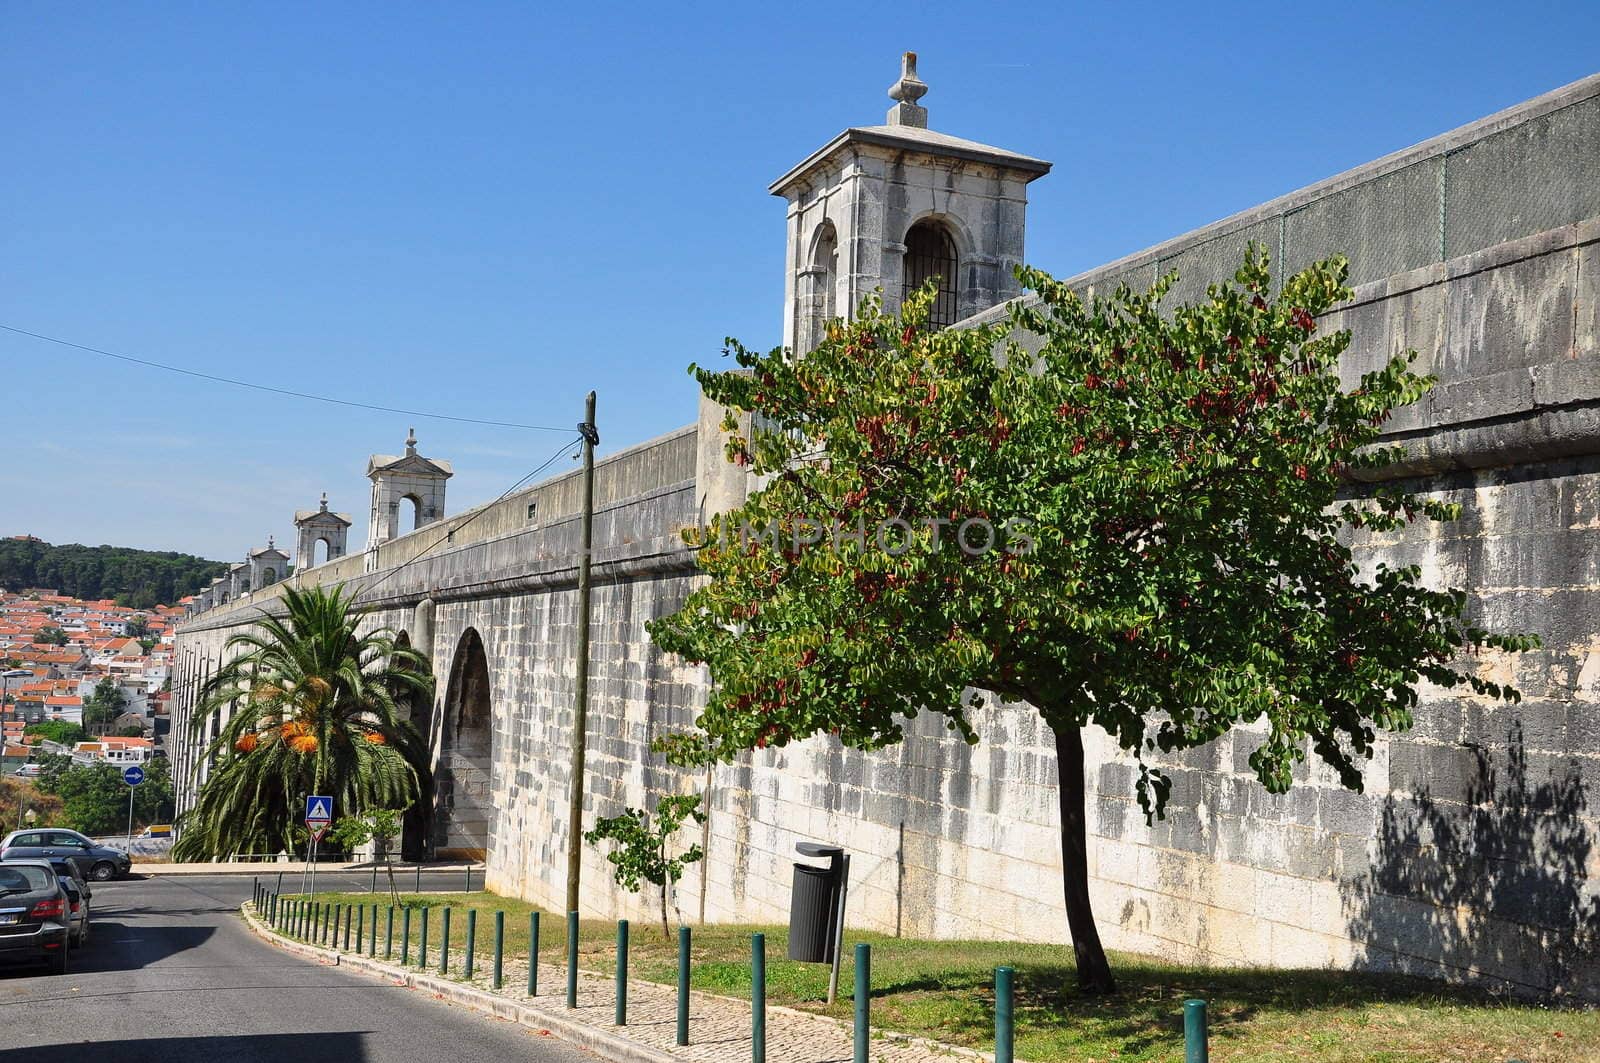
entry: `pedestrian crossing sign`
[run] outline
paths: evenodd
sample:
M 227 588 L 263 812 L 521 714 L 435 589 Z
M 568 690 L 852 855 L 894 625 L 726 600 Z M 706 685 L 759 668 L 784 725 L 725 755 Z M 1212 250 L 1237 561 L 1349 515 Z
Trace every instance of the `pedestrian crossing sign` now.
M 333 805 L 331 797 L 323 795 L 312 795 L 306 797 L 306 809 L 305 820 L 308 826 L 314 828 L 319 824 L 326 826 L 331 822 Z

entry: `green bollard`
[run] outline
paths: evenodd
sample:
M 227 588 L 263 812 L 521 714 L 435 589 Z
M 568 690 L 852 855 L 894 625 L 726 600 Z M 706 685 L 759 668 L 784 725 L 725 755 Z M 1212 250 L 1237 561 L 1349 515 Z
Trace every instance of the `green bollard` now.
M 529 969 L 527 991 L 528 996 L 537 996 L 537 979 L 539 959 L 539 946 L 540 914 L 537 910 L 530 912 L 529 925 L 530 942 L 529 947 Z
M 401 965 L 409 965 L 409 944 L 411 921 L 411 910 L 409 906 L 402 909 L 402 948 L 400 961 Z
M 358 953 L 362 951 L 365 933 L 365 916 L 366 906 L 363 904 L 356 907 L 355 950 Z
M 418 968 L 427 968 L 427 948 L 430 908 L 424 906 L 421 910 L 418 957 L 417 964 Z
M 375 903 L 371 905 L 371 925 L 369 956 L 371 958 L 376 958 L 377 952 L 378 928 L 378 914 L 379 906 Z
M 995 969 L 995 1040 L 994 1063 L 1014 1063 L 1013 979 L 1014 969 L 1009 966 L 1000 966 Z
M 465 961 L 463 971 L 464 977 L 470 980 L 474 972 L 476 921 L 477 909 L 469 908 L 467 912 L 466 947 Z
M 443 911 L 441 923 L 440 945 L 441 953 L 439 970 L 441 974 L 448 974 L 448 958 L 450 942 L 450 934 L 451 908 L 447 906 Z
M 615 970 L 615 1025 L 626 1026 L 627 1001 L 627 977 L 629 925 L 626 919 L 617 921 L 617 950 Z
M 1185 1050 L 1184 1063 L 1208 1063 L 1209 1055 L 1208 1047 L 1207 1006 L 1205 1001 L 1200 999 L 1190 999 L 1185 1002 L 1184 1009 Z
M 494 926 L 494 952 L 492 982 L 492 988 L 499 990 L 503 984 L 503 969 L 502 965 L 504 928 L 504 912 L 498 909 L 495 913 Z
M 394 921 L 394 906 L 387 906 L 385 944 L 384 956 L 386 960 L 392 959 L 393 953 Z
M 570 911 L 568 915 L 567 942 L 567 1008 L 577 1008 L 577 986 L 578 980 L 577 969 L 579 919 L 577 911 Z
M 359 918 L 365 906 L 346 905 L 344 916 L 344 939 L 343 950 L 347 952 L 351 950 L 352 929 L 351 922 L 352 913 Z M 358 927 L 355 934 L 355 939 L 358 950 L 360 943 L 360 931 Z
M 689 1043 L 689 1006 L 691 930 L 688 926 L 680 926 L 678 934 L 679 951 L 678 964 L 676 1031 L 676 1045 L 686 1047 Z
M 854 1063 L 868 1063 L 870 1039 L 870 945 L 863 942 L 855 945 L 854 1038 Z
M 752 1063 L 765 1063 L 766 1031 L 766 980 L 764 934 L 758 932 L 752 935 Z

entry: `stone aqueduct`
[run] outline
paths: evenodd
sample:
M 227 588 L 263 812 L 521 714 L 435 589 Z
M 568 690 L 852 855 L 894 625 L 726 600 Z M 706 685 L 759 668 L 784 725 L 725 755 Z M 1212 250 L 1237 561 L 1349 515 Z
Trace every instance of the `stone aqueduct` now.
M 1236 733 L 1176 761 L 1170 816 L 1149 827 L 1134 802 L 1130 768 L 1101 734 L 1090 734 L 1092 890 L 1109 946 L 1218 962 L 1383 968 L 1486 981 L 1518 992 L 1600 994 L 1600 829 L 1594 789 L 1600 776 L 1600 75 L 1077 277 L 1084 290 L 1181 271 L 1176 299 L 1192 298 L 1257 240 L 1291 269 L 1337 250 L 1351 257 L 1356 297 L 1323 326 L 1352 328 L 1351 377 L 1410 347 L 1441 384 L 1391 429 L 1411 457 L 1398 473 L 1465 507 L 1460 521 L 1357 542 L 1367 559 L 1420 564 L 1436 580 L 1469 588 L 1476 613 L 1498 628 L 1540 632 L 1544 650 L 1482 666 L 1523 689 L 1517 707 L 1426 689 L 1414 730 L 1383 741 L 1358 795 L 1311 767 L 1291 794 L 1268 796 L 1246 766 L 1253 735 Z M 909 935 L 1063 940 L 1052 738 L 1027 706 L 987 709 L 975 748 L 951 739 L 935 720 L 912 723 L 903 746 L 868 755 L 820 739 L 690 775 L 649 754 L 653 737 L 692 723 L 706 677 L 653 648 L 643 625 L 680 605 L 698 577 L 678 531 L 742 497 L 746 482 L 722 460 L 718 410 L 704 408 L 698 422 L 598 463 L 587 816 L 690 788 L 708 794 L 707 857 L 681 884 L 675 903 L 688 920 L 778 920 L 785 916 L 794 842 L 837 840 L 856 852 L 849 920 L 853 926 Z M 322 509 L 299 513 L 301 564 L 321 537 L 331 558 L 289 576 L 291 585 L 343 584 L 433 661 L 439 693 L 415 718 L 431 738 L 440 784 L 431 847 L 485 855 L 491 888 L 554 907 L 563 901 L 573 690 L 578 477 L 568 473 L 476 510 L 442 517 L 447 464 L 419 457 L 412 439 L 404 457 L 372 459 L 374 535 L 364 551 L 343 553 L 348 518 Z M 905 284 L 940 268 L 953 277 L 944 306 L 953 321 L 993 316 L 1016 293 L 1009 268 L 1021 259 L 1026 188 L 1049 164 L 928 130 L 912 71 L 885 126 L 849 129 L 772 185 L 788 204 L 787 342 L 805 350 L 821 320 L 879 286 L 892 306 Z M 197 691 L 223 658 L 226 639 L 275 606 L 277 585 L 203 595 L 178 631 L 178 735 L 187 733 Z M 612 885 L 599 852 L 587 852 L 584 878 L 587 915 L 647 915 Z M 185 807 L 205 773 L 196 743 L 175 749 Z M 421 527 L 400 535 L 390 509 L 410 497 Z

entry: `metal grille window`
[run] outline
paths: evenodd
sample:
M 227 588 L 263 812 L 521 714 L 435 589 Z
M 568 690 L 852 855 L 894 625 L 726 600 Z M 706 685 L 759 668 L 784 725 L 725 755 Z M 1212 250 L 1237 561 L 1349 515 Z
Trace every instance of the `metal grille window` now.
M 931 278 L 938 278 L 938 291 L 931 308 L 928 325 L 936 329 L 954 324 L 957 319 L 957 259 L 953 242 L 940 226 L 927 222 L 919 222 L 907 232 L 903 276 L 902 300 L 918 289 Z

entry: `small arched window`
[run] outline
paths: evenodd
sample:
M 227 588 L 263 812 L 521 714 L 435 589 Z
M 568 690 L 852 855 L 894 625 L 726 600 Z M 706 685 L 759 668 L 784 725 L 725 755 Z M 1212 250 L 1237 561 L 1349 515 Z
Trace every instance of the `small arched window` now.
M 802 272 L 800 333 L 796 338 L 800 352 L 805 353 L 817 347 L 823 340 L 827 321 L 836 316 L 835 301 L 835 290 L 837 279 L 837 237 L 833 222 L 825 219 L 815 233 L 810 265 Z
M 957 319 L 957 278 L 958 262 L 954 245 L 947 232 L 935 222 L 923 221 L 914 225 L 906 235 L 902 295 L 902 301 L 932 278 L 938 278 L 938 290 L 930 311 L 929 326 L 937 329 L 954 324 Z

